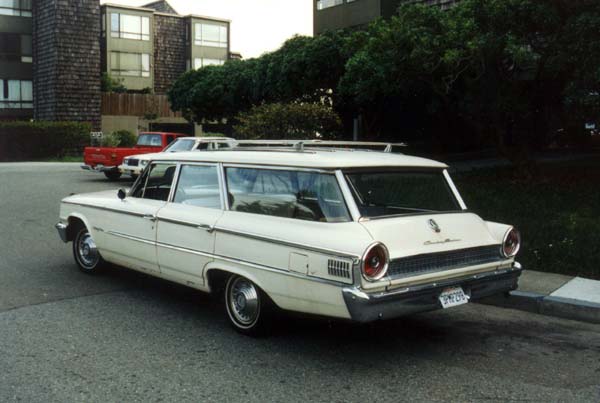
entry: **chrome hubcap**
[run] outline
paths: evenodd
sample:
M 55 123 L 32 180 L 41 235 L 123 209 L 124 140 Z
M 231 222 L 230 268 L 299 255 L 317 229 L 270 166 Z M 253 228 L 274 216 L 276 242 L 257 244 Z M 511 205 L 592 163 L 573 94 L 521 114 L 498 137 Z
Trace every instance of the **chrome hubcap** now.
M 79 238 L 78 245 L 78 254 L 81 262 L 84 266 L 89 267 L 93 267 L 97 263 L 99 256 L 96 245 L 95 244 L 89 233 L 85 233 Z
M 251 325 L 256 319 L 259 312 L 259 299 L 257 290 L 251 282 L 242 278 L 236 278 L 231 285 L 229 290 L 228 301 L 231 313 L 238 322 L 244 325 Z

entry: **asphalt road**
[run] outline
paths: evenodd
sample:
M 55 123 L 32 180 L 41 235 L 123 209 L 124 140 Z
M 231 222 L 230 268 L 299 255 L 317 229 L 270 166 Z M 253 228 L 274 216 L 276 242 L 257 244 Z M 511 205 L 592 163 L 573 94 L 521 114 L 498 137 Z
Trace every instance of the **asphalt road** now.
M 48 402 L 249 401 L 394 401 L 561 401 L 600 402 L 600 326 L 475 304 L 364 326 L 295 317 L 280 318 L 275 333 L 269 338 L 256 340 L 238 335 L 230 329 L 217 302 L 199 292 L 118 268 L 96 278 L 78 272 L 72 260 L 70 246 L 61 243 L 52 225 L 57 221 L 59 200 L 70 193 L 107 189 L 129 185 L 109 183 L 102 176 L 82 171 L 74 164 L 0 164 L 0 401 Z

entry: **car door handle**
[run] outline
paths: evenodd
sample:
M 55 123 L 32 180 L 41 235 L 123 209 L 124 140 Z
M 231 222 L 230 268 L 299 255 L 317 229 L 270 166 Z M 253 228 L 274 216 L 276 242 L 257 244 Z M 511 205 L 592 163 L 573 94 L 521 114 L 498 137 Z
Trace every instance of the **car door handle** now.
M 156 219 L 157 219 L 155 215 L 149 214 L 144 214 L 142 217 L 147 220 L 152 221 L 156 221 Z
M 212 233 L 215 229 L 216 228 L 212 225 L 205 224 L 201 224 L 196 227 L 199 229 L 201 229 L 206 231 L 210 233 Z

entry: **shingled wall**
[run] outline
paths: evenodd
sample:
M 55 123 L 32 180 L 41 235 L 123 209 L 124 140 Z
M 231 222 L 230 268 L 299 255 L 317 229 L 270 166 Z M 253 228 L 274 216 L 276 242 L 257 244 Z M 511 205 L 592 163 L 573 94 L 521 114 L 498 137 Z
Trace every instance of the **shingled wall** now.
M 34 86 L 34 117 L 38 120 L 60 121 L 65 120 L 90 122 L 95 130 L 100 128 L 101 95 L 100 90 L 100 5 L 98 0 L 35 0 L 33 4 L 33 32 Z
M 165 94 L 177 78 L 186 71 L 186 64 L 187 52 L 185 35 L 186 29 L 186 19 L 176 16 L 172 16 L 161 14 L 154 14 L 154 39 L 154 89 L 156 94 Z
M 178 14 L 168 2 L 169 1 L 161 0 L 159 1 L 155 1 L 141 6 L 145 8 L 150 8 L 162 13 L 177 14 Z

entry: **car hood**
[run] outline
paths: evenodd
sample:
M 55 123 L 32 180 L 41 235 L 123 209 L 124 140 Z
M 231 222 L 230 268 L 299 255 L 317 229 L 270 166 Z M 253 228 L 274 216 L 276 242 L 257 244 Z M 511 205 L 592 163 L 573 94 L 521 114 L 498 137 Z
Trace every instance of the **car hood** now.
M 63 202 L 72 203 L 90 204 L 97 205 L 103 205 L 105 202 L 117 199 L 118 198 L 117 194 L 118 190 L 114 189 L 112 190 L 108 190 L 90 193 L 76 194 L 67 197 L 62 200 Z
M 382 242 L 388 249 L 392 259 L 419 254 L 441 252 L 458 249 L 500 244 L 491 234 L 485 222 L 478 216 L 472 213 L 464 212 L 443 214 L 432 214 L 382 218 L 361 221 L 361 223 L 376 241 Z M 435 230 L 436 224 L 439 232 Z M 435 222 L 430 224 L 430 219 Z

